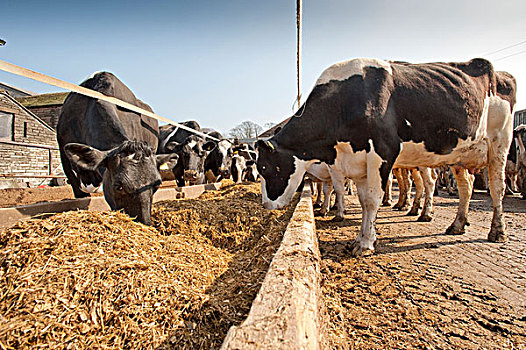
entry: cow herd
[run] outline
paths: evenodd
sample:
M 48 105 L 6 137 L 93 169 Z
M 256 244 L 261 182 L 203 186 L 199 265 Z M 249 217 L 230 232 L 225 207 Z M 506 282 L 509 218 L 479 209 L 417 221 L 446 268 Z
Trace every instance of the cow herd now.
M 335 220 L 344 220 L 344 195 L 346 183 L 353 179 L 363 212 L 360 233 L 348 249 L 355 256 L 374 250 L 376 239 L 375 223 L 379 205 L 391 205 L 391 181 L 394 173 L 400 188 L 400 196 L 395 208 L 406 209 L 412 179 L 417 190 L 409 215 L 419 215 L 419 221 L 432 221 L 433 195 L 437 185 L 455 186 L 460 199 L 457 214 L 446 234 L 462 234 L 467 224 L 468 207 L 474 184 L 474 173 L 483 168 L 487 169 L 487 186 L 493 201 L 493 218 L 487 240 L 494 242 L 507 240 L 502 205 L 505 190 L 520 191 L 526 198 L 526 127 L 513 128 L 512 116 L 516 95 L 516 80 L 508 73 L 495 71 L 488 60 L 474 59 L 468 62 L 415 64 L 371 59 L 355 59 L 334 64 L 322 73 L 306 101 L 290 120 L 271 139 L 258 141 L 255 147 L 226 139 L 216 131 L 201 128 L 195 120 L 183 123 L 186 128 L 170 125 L 159 126 L 154 119 L 99 100 L 72 93 L 66 99 L 58 123 L 58 138 L 64 170 L 76 196 L 81 197 L 102 187 L 106 199 L 112 209 L 122 209 L 142 223 L 150 224 L 151 198 L 161 183 L 160 166 L 167 168 L 179 186 L 219 181 L 230 177 L 236 182 L 261 180 L 263 205 L 268 209 L 283 207 L 289 203 L 294 193 L 307 175 L 323 183 L 324 201 L 320 206 L 322 215 L 328 213 L 330 193 L 335 191 L 337 210 Z M 111 73 L 95 73 L 83 86 L 151 111 L 150 107 L 136 98 L 130 90 Z
M 218 132 L 208 129 L 201 129 L 197 122 L 191 121 L 181 124 L 205 135 L 205 138 L 183 128 L 170 125 L 158 126 L 157 120 L 120 107 L 113 104 L 74 93 L 70 93 L 65 101 L 60 114 L 57 129 L 57 135 L 63 168 L 77 198 L 87 197 L 90 193 L 102 191 L 107 202 L 113 210 L 123 209 L 126 213 L 145 224 L 151 224 L 151 207 L 154 194 L 162 183 L 161 168 L 169 169 L 179 186 L 217 181 L 235 174 L 237 183 L 246 180 L 255 181 L 258 175 L 255 171 L 255 152 L 251 146 L 224 139 Z M 100 72 L 94 74 L 80 85 L 103 93 L 152 112 L 150 107 L 141 101 L 113 74 L 106 72 Z

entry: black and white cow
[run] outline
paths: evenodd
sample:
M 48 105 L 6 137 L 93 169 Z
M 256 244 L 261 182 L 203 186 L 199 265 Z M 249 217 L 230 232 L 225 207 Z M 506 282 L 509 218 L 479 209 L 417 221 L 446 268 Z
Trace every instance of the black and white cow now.
M 182 142 L 170 141 L 165 146 L 165 151 L 175 153 L 179 156 L 179 160 L 173 169 L 173 173 L 178 186 L 182 187 L 187 184 L 196 185 L 205 183 L 205 173 L 204 169 L 205 161 L 210 151 L 211 151 L 216 147 L 216 143 L 213 141 L 208 141 L 198 135 L 190 135 Z
M 490 62 L 481 58 L 462 63 L 438 63 L 416 64 L 368 59 L 355 59 L 333 65 L 324 71 L 304 104 L 279 133 L 267 141 L 258 141 L 258 170 L 262 178 L 262 198 L 264 206 L 271 210 L 288 204 L 309 166 L 318 161 L 326 162 L 333 170 L 333 182 L 336 187 L 347 176 L 355 182 L 363 213 L 360 233 L 350 247 L 351 255 L 359 255 L 368 250 L 374 250 L 376 239 L 375 223 L 377 213 L 392 166 L 405 167 L 456 165 L 455 171 L 460 197 L 458 214 L 446 233 L 462 234 L 467 223 L 467 213 L 473 181 L 468 171 L 487 165 L 490 173 L 490 190 L 493 201 L 494 214 L 488 241 L 504 241 L 506 237 L 502 206 L 504 191 L 504 168 L 507 152 L 511 141 L 514 89 L 509 90 L 513 96 L 506 98 L 497 94 L 497 76 Z M 334 182 L 334 175 L 342 180 Z M 516 82 L 509 76 L 513 87 Z
M 210 129 L 207 130 L 203 129 L 202 131 L 218 139 L 217 146 L 207 155 L 204 165 L 204 169 L 206 176 L 208 182 L 216 182 L 221 180 L 230 178 L 233 153 L 233 145 L 231 141 L 227 139 L 223 139 L 222 135 L 218 132 Z
M 189 136 L 196 135 L 190 131 L 183 129 L 178 126 L 167 124 L 159 127 L 159 146 L 157 151 L 159 154 L 168 153 L 170 152 L 166 148 L 167 144 L 171 142 L 175 142 L 178 144 L 183 143 Z M 197 131 L 201 130 L 200 126 L 197 121 L 185 121 L 185 122 L 178 123 L 185 126 Z
M 519 125 L 514 131 L 514 137 L 517 143 L 517 186 L 520 193 L 521 193 L 522 199 L 526 199 L 526 125 Z
M 161 183 L 158 167 L 167 161 L 171 163 L 177 162 L 177 155 L 169 154 L 156 156 L 158 125 L 155 119 L 118 107 L 113 104 L 71 92 L 67 97 L 62 108 L 57 125 L 57 136 L 63 168 L 77 198 L 84 197 L 103 188 L 105 198 L 112 210 L 123 209 L 129 215 L 146 224 L 150 224 L 151 207 L 153 195 Z M 111 73 L 103 72 L 95 74 L 82 83 L 81 86 L 98 91 L 108 96 L 112 96 L 139 107 L 151 111 L 150 107 L 137 99 L 131 91 Z
M 233 152 L 232 163 L 231 168 L 232 178 L 234 182 L 239 183 L 243 181 L 250 181 L 254 182 L 258 179 L 258 174 L 256 169 L 257 153 L 250 145 L 246 144 L 237 144 L 232 147 Z

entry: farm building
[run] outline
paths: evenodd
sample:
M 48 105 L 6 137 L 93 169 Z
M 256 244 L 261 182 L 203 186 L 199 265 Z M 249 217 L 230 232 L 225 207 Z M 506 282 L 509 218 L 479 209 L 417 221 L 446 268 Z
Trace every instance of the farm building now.
M 0 188 L 27 186 L 33 187 L 49 183 L 50 179 L 45 177 L 57 171 L 62 172 L 55 130 L 22 105 L 6 91 L 0 91 Z
M 526 124 L 526 109 L 524 109 L 522 110 L 516 111 L 514 114 L 513 125 L 514 129 L 518 126 L 522 124 Z
M 3 82 L 0 82 L 0 91 L 6 91 L 12 96 L 16 98 L 21 97 L 25 97 L 35 95 L 35 93 L 30 91 L 19 88 Z
M 61 92 L 57 93 L 50 93 L 21 97 L 17 97 L 17 101 L 36 115 L 55 130 L 62 105 L 63 105 L 64 101 L 68 94 L 67 92 Z

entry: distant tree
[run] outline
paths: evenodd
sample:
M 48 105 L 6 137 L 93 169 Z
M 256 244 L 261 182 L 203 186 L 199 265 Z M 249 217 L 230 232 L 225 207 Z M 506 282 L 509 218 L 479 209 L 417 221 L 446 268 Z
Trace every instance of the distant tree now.
M 229 133 L 230 137 L 241 139 L 255 138 L 264 130 L 261 126 L 251 121 L 245 121 L 231 129 Z
M 273 122 L 268 122 L 264 124 L 265 129 L 267 129 L 267 130 L 271 128 L 277 124 Z

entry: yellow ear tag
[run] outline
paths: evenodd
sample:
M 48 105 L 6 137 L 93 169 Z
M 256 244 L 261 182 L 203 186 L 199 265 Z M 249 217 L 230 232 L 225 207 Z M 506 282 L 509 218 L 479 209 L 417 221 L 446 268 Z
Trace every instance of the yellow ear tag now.
M 273 150 L 275 150 L 275 148 L 271 142 L 270 141 L 266 141 L 267 145 Z
M 163 163 L 160 167 L 159 169 L 165 171 L 170 170 L 168 166 L 168 163 Z

